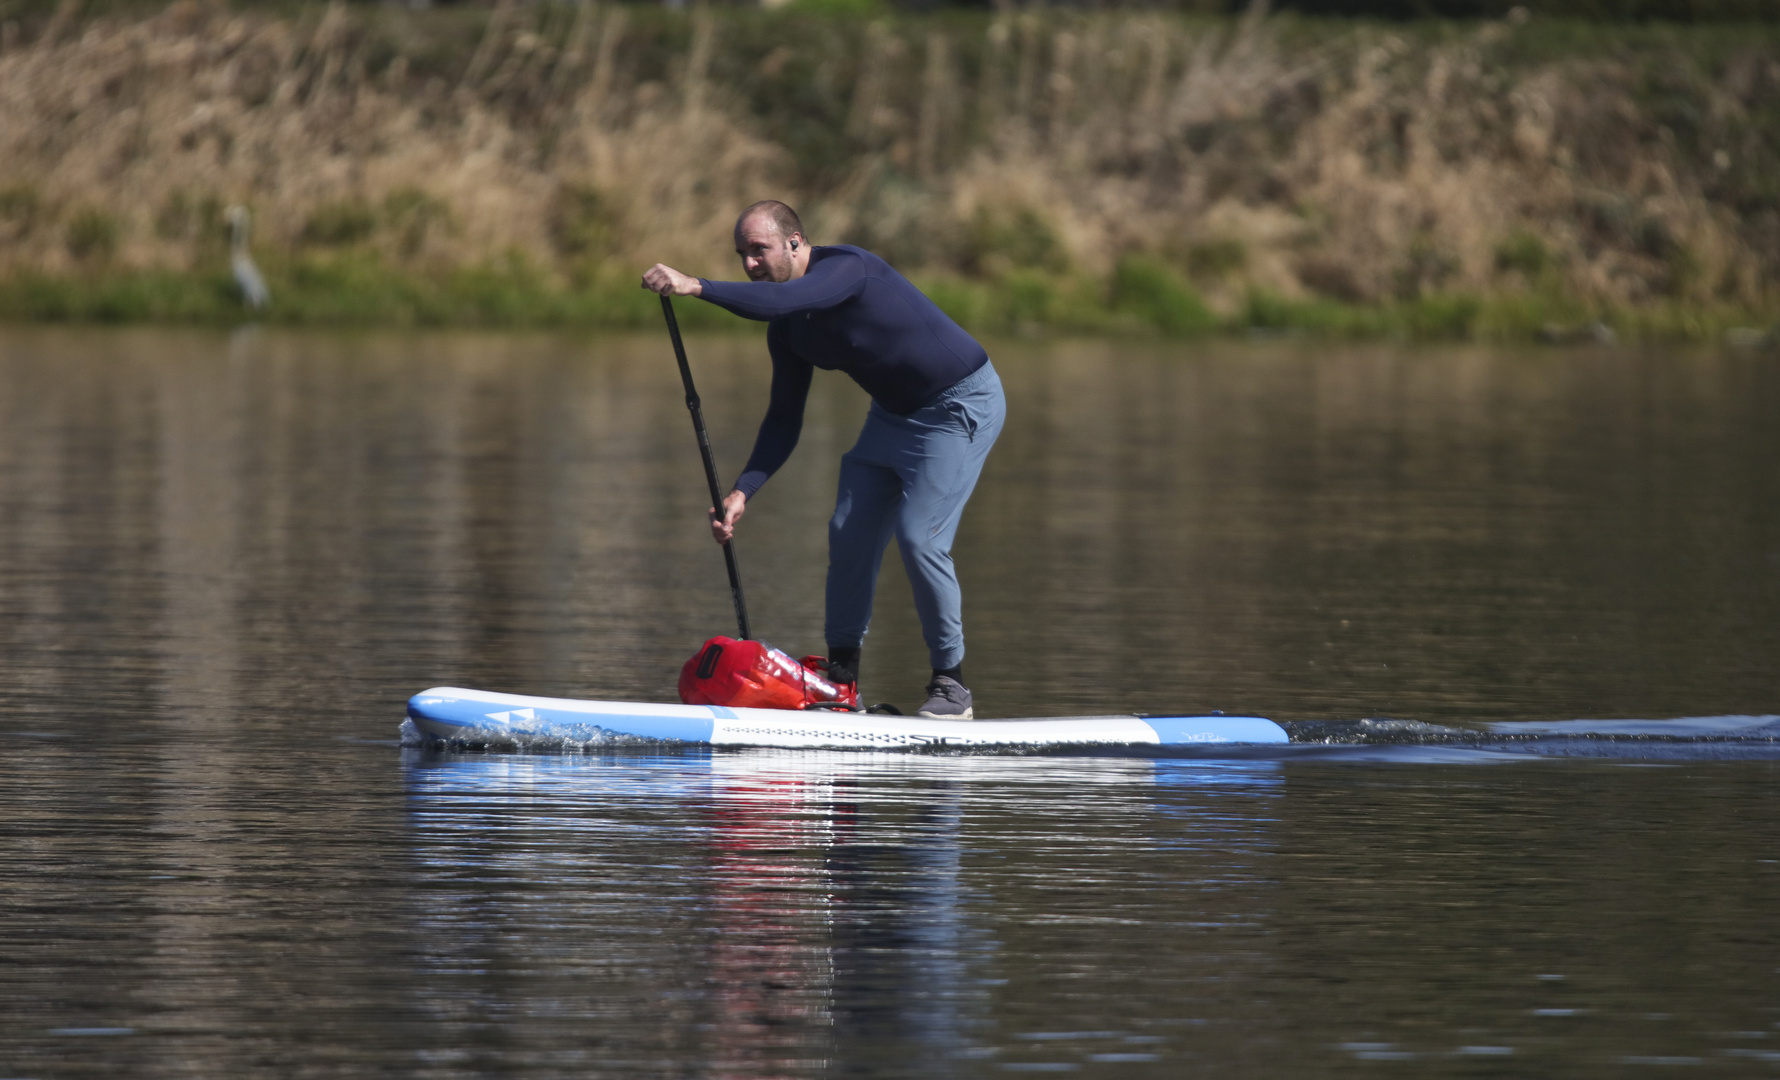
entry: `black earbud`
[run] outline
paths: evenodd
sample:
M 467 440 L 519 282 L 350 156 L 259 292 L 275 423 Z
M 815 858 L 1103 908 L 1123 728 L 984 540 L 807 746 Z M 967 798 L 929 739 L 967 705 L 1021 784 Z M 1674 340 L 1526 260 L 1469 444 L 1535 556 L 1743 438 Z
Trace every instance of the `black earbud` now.
M 799 247 L 797 240 L 794 239 L 790 241 L 790 247 L 792 251 L 796 251 Z

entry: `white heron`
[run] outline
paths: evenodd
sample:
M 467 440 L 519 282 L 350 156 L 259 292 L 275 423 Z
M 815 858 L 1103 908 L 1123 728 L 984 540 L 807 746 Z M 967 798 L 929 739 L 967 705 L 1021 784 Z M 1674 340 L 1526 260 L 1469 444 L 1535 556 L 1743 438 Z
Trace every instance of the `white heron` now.
M 256 310 L 264 307 L 269 303 L 270 295 L 263 277 L 251 259 L 248 250 L 248 238 L 251 221 L 249 212 L 244 206 L 232 205 L 226 211 L 226 217 L 231 227 L 231 268 L 236 283 L 241 291 L 245 305 Z

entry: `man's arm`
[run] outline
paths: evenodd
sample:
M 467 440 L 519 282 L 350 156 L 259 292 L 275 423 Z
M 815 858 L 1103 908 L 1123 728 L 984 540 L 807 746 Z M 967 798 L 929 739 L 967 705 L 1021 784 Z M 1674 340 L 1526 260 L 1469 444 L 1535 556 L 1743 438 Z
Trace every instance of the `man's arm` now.
M 719 543 L 727 543 L 744 511 L 746 502 L 787 461 L 799 440 L 814 367 L 790 351 L 782 328 L 769 328 L 767 344 L 774 364 L 769 405 L 748 461 L 733 490 L 723 501 L 722 515 L 712 508 L 712 532 Z
M 832 308 L 858 295 L 865 285 L 866 262 L 851 252 L 839 250 L 812 262 L 803 276 L 787 282 L 747 282 L 698 280 L 699 292 L 685 294 L 698 296 L 744 318 L 766 321 L 789 315 Z

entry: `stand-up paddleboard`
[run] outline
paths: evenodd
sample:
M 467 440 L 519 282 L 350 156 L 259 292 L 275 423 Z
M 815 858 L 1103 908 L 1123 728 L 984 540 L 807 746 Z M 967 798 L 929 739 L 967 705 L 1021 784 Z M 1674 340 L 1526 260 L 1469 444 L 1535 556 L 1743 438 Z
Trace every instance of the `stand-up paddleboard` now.
M 547 698 L 444 687 L 425 691 L 409 699 L 408 715 L 422 732 L 440 739 L 474 743 L 527 743 L 557 739 L 582 743 L 630 739 L 665 740 L 730 747 L 863 748 L 1077 745 L 1186 745 L 1286 743 L 1289 737 L 1279 725 L 1258 717 L 1135 715 L 961 721 L 817 710 L 781 710 Z

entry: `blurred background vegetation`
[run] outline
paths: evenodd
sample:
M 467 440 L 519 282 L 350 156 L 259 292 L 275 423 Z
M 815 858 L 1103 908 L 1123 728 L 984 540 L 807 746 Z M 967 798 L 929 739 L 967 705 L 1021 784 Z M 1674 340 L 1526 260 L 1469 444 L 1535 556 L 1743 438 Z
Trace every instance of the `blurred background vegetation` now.
M 1780 18 L 1780 6 L 1772 0 L 1270 0 L 1265 6 L 1271 12 L 1398 20 L 1433 18 L 1473 20 L 1505 18 L 1517 7 L 1537 16 L 1609 21 L 1648 20 L 1682 21 L 1772 21 Z M 1254 13 L 1256 0 L 1047 0 L 1042 4 L 1009 0 L 783 0 L 734 0 L 726 3 L 711 2 L 708 6 L 776 9 L 790 6 L 836 14 L 881 14 L 893 11 L 920 13 L 943 9 L 991 11 L 1001 13 L 1047 9 L 1138 12 L 1222 16 Z M 65 0 L 9 0 L 0 6 L 3 17 L 26 24 L 46 22 L 67 6 Z M 81 0 L 81 8 L 90 15 L 138 15 L 165 6 L 158 0 Z M 503 0 L 396 0 L 392 5 L 411 10 L 450 8 L 491 10 L 503 6 Z M 234 0 L 230 8 L 288 15 L 301 11 L 307 0 Z M 355 6 L 392 6 L 388 0 L 356 0 Z M 659 5 L 683 9 L 686 0 Z
M 948 6 L 868 0 L 795 0 L 772 7 L 530 3 L 436 5 L 0 0 L 0 317 L 223 322 L 243 315 L 229 270 L 229 205 L 253 211 L 250 251 L 272 286 L 272 321 L 621 326 L 659 318 L 636 276 L 657 259 L 712 276 L 739 276 L 727 236 L 735 210 L 761 196 L 798 205 L 816 242 L 856 242 L 884 254 L 970 327 L 1192 334 L 1222 328 L 1440 336 L 1706 335 L 1772 320 L 1780 306 L 1780 2 L 1771 0 L 1294 0 L 1271 11 L 1202 0 L 1139 6 Z M 693 321 L 732 322 L 704 305 L 681 305 Z

